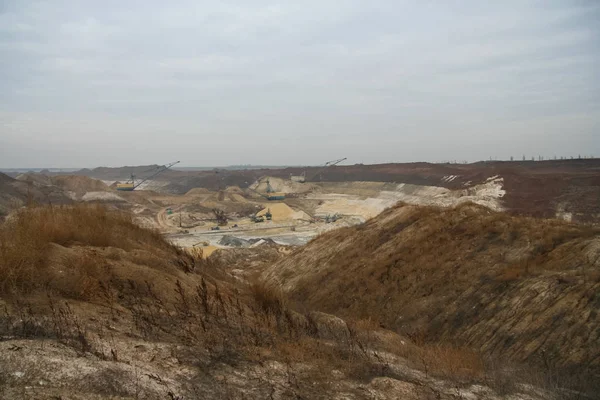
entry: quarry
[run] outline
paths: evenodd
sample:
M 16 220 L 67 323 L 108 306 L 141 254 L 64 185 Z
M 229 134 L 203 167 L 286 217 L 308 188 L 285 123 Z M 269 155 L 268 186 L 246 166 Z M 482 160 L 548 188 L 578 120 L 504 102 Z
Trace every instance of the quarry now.
M 307 0 L 148 1 L 0 0 L 0 400 L 600 400 L 600 0 L 548 1 L 373 1 Z
M 338 165 L 303 169 L 184 171 L 167 168 L 136 186 L 131 167 L 48 173 L 35 172 L 0 174 L 0 305 L 5 312 L 0 320 L 0 391 L 2 398 L 79 399 L 129 398 L 170 399 L 218 398 L 523 399 L 598 399 L 600 376 L 600 294 L 599 161 L 588 160 L 568 163 L 436 165 L 432 164 Z M 134 167 L 138 176 L 161 166 Z

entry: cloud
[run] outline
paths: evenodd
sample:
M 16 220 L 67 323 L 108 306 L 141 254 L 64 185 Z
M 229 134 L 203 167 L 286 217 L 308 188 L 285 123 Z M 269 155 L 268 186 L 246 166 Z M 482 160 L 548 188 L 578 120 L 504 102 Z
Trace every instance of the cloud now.
M 600 61 L 600 8 L 596 2 L 543 2 L 514 0 L 494 3 L 429 1 L 420 3 L 386 0 L 376 2 L 311 0 L 300 2 L 278 2 L 266 0 L 210 2 L 108 1 L 4 1 L 0 14 L 0 136 L 16 149 L 31 147 L 31 152 L 8 152 L 0 161 L 1 167 L 43 161 L 45 165 L 126 164 L 153 162 L 168 141 L 187 165 L 279 162 L 316 163 L 334 153 L 351 154 L 359 162 L 489 158 L 489 142 L 502 142 L 501 150 L 505 156 L 525 152 L 533 140 L 548 137 L 548 151 L 555 152 L 591 147 L 598 154 L 600 143 L 588 139 L 600 120 L 600 85 L 596 67 Z M 74 154 L 61 155 L 52 143 L 69 142 Z M 144 153 L 122 149 L 121 142 L 143 143 Z M 189 148 L 215 148 L 198 161 Z M 277 151 L 260 153 L 247 150 L 265 143 Z M 45 145 L 35 146 L 36 138 Z

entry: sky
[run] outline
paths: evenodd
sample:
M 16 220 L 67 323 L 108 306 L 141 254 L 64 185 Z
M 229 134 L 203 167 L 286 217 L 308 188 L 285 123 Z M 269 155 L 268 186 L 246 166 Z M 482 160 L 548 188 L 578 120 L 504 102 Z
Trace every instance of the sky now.
M 600 0 L 487 1 L 319 0 L 287 1 L 251 0 L 220 1 L 106 0 L 0 0 L 0 168 L 53 167 L 57 168 L 161 164 L 180 159 L 182 166 L 269 165 L 315 165 L 347 156 L 347 163 L 471 161 L 497 159 L 589 155 L 600 156 Z

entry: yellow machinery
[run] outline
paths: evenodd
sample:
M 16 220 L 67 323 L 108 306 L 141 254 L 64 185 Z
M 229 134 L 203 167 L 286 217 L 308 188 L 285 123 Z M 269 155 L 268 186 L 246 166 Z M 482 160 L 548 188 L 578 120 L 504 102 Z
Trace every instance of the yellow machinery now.
M 143 183 L 148 180 L 154 177 L 170 168 L 181 161 L 177 161 L 169 164 L 164 165 L 153 168 L 154 173 L 151 175 L 137 182 L 135 180 L 135 175 L 132 174 L 129 182 L 123 183 L 119 183 L 115 186 L 118 191 L 133 191 Z
M 267 194 L 265 197 L 269 200 L 284 200 L 285 198 L 285 193 L 281 193 L 275 192 L 275 191 L 270 184 L 270 182 L 268 178 L 266 182 L 267 184 L 267 188 L 266 190 Z
M 130 182 L 126 183 L 119 183 L 116 185 L 116 189 L 120 191 L 133 191 L 135 187 L 134 188 L 134 183 Z

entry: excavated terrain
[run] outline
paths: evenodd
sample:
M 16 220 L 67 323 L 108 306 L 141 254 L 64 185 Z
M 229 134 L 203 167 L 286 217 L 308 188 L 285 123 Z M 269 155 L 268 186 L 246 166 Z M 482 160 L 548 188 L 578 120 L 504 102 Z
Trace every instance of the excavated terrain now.
M 216 169 L 205 171 L 188 171 L 170 170 L 158 176 L 154 185 L 164 193 L 183 194 L 194 188 L 206 188 L 216 192 L 230 186 L 237 186 L 244 189 L 252 185 L 262 177 L 269 176 L 289 180 L 290 176 L 305 173 L 308 181 L 305 186 L 320 182 L 381 182 L 453 189 L 466 189 L 484 183 L 492 177 L 503 178 L 503 189 L 507 192 L 503 199 L 503 207 L 511 214 L 549 218 L 556 217 L 586 223 L 600 223 L 600 159 L 572 159 L 568 160 L 525 161 L 495 161 L 461 164 L 406 163 L 366 165 L 361 164 L 333 166 L 325 169 L 321 167 L 299 167 L 275 169 L 258 169 L 240 170 Z M 141 174 L 157 166 L 98 168 L 91 170 L 82 170 L 75 173 L 109 181 L 128 179 L 131 173 Z M 302 193 L 303 189 L 295 192 Z
M 91 174 L 108 182 L 89 178 L 86 170 L 74 175 L 23 174 L 16 179 L 0 174 L 0 310 L 0 398 L 286 398 L 527 399 L 596 398 L 600 390 L 600 230 L 595 226 L 600 185 L 596 160 L 572 160 L 563 162 L 452 164 L 397 164 L 333 167 L 321 172 L 322 182 L 296 183 L 287 179 L 305 169 L 180 172 L 168 171 L 150 186 L 160 191 L 117 192 L 106 184 L 124 175 L 125 169 L 97 169 Z M 268 181 L 275 191 L 287 193 L 285 201 L 269 202 L 262 196 Z M 229 221 L 215 232 L 215 209 L 224 212 Z M 249 217 L 269 212 L 273 220 L 254 223 Z M 342 219 L 325 222 L 335 214 Z
M 388 399 L 454 399 L 459 398 L 533 400 L 579 396 L 581 392 L 551 377 L 535 375 L 535 379 L 524 379 L 523 371 L 492 363 L 467 348 L 419 343 L 382 327 L 372 319 L 342 318 L 316 311 L 294 309 L 280 290 L 250 277 L 287 254 L 277 247 L 241 250 L 203 259 L 198 252 L 187 253 L 165 241 L 157 232 L 137 227 L 130 214 L 108 210 L 102 206 L 81 204 L 73 207 L 32 207 L 20 210 L 0 227 L 0 289 L 3 313 L 0 319 L 0 397 L 14 399 L 129 399 L 133 398 L 166 399 L 222 398 L 227 399 Z M 234 266 L 248 270 L 248 275 L 229 273 Z
M 324 234 L 264 271 L 261 278 L 280 286 L 300 306 L 346 317 L 373 318 L 383 326 L 407 336 L 433 342 L 448 342 L 467 346 L 485 354 L 517 362 L 588 375 L 600 383 L 600 314 L 600 230 L 559 221 L 517 217 L 493 211 L 474 204 L 465 204 L 449 209 L 400 205 L 359 226 L 344 228 Z

